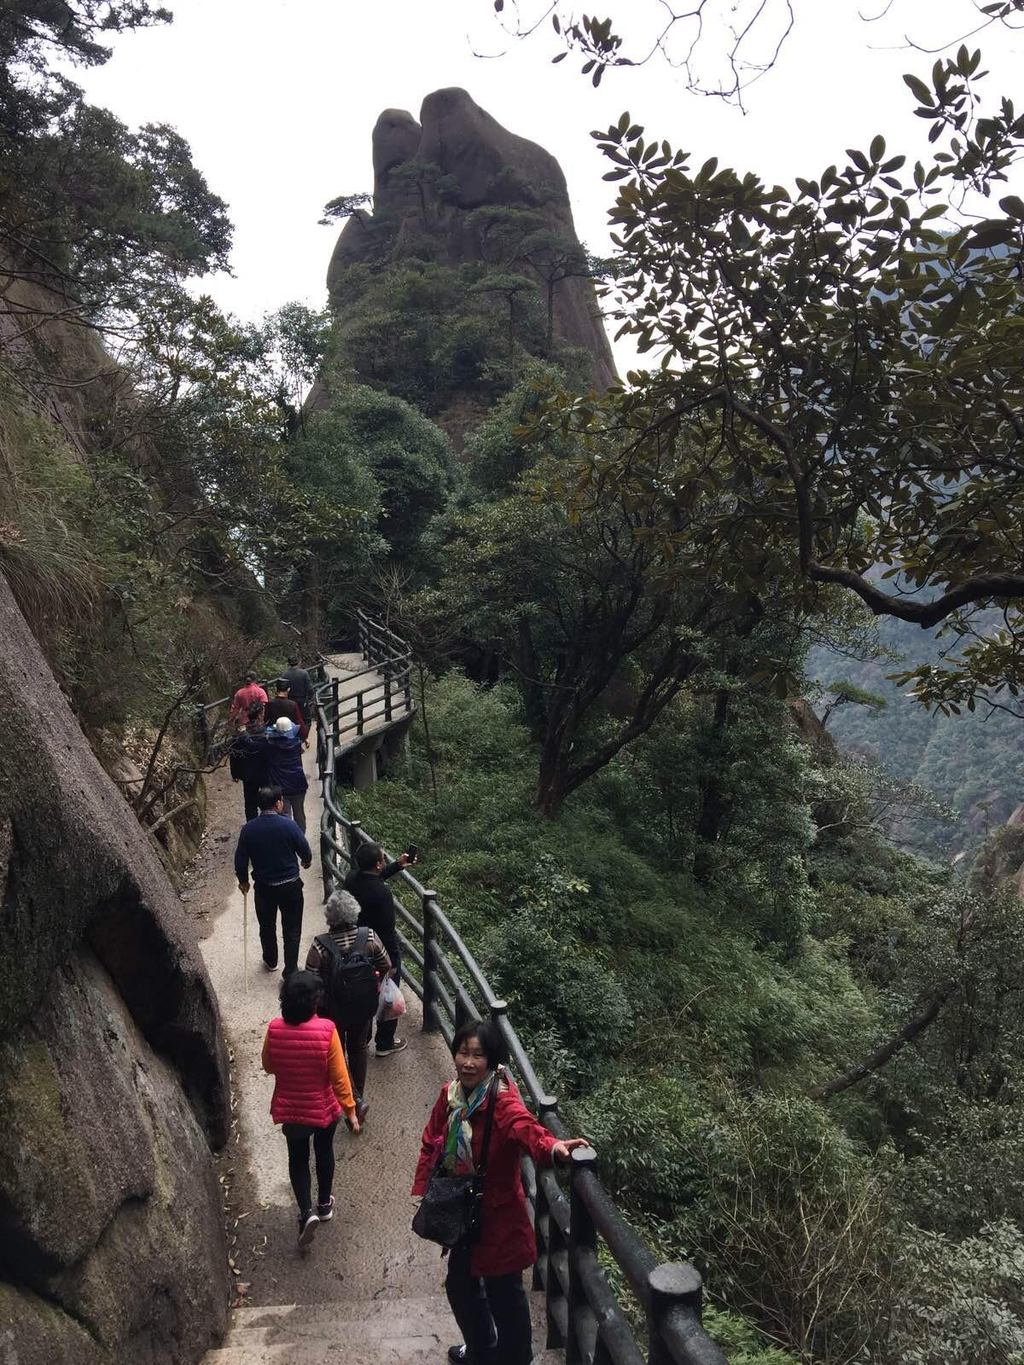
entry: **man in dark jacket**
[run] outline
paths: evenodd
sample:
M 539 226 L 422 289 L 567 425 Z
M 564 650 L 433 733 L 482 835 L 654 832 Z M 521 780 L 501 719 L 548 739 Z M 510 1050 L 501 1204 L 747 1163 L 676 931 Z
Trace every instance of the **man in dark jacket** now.
M 409 864 L 410 858 L 404 853 L 395 861 L 387 862 L 380 844 L 367 842 L 359 845 L 355 852 L 353 869 L 345 879 L 344 889 L 352 895 L 360 906 L 359 925 L 371 928 L 383 945 L 391 960 L 393 977 L 397 985 L 401 979 L 401 956 L 397 937 L 395 900 L 383 882 Z M 406 1040 L 396 1038 L 397 1020 L 379 1020 L 376 1031 L 376 1053 L 378 1057 L 393 1055 L 408 1046 Z
M 314 687 L 308 671 L 302 668 L 298 656 L 289 656 L 289 666 L 280 677 L 289 683 L 289 696 L 298 706 L 307 725 L 311 722 L 314 696 Z
M 299 864 L 308 869 L 312 861 L 312 852 L 304 834 L 293 820 L 285 817 L 282 793 L 278 786 L 261 788 L 258 799 L 260 814 L 242 827 L 235 853 L 234 863 L 239 889 L 245 894 L 249 889 L 249 865 L 251 861 L 255 888 L 255 905 L 264 964 L 268 971 L 276 970 L 278 959 L 277 914 L 280 909 L 285 977 L 296 970 L 301 937 L 303 893 Z
M 263 728 L 261 705 L 256 704 L 250 708 L 245 727 L 232 739 L 229 751 L 229 770 L 233 781 L 242 782 L 245 820 L 252 820 L 259 814 L 258 795 L 260 788 L 267 785 L 266 744 L 259 741 Z
M 302 740 L 306 742 L 308 735 L 308 725 L 296 701 L 290 697 L 288 679 L 281 677 L 275 681 L 275 696 L 264 706 L 264 723 L 269 729 L 279 719 L 284 716 L 298 726 Z

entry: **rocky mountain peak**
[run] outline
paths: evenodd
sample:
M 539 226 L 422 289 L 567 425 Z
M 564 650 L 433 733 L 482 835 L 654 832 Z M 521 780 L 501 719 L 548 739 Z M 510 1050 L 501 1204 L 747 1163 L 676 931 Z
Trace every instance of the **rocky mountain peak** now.
M 390 257 L 415 256 L 448 265 L 495 260 L 495 228 L 482 221 L 478 210 L 507 211 L 503 227 L 508 225 L 510 212 L 521 211 L 523 228 L 535 243 L 543 233 L 550 243 L 579 250 L 565 178 L 556 158 L 541 146 L 506 129 L 462 88 L 443 88 L 426 96 L 417 121 L 407 110 L 387 109 L 379 116 L 373 134 L 373 212 L 359 211 L 347 220 L 331 259 L 326 283 L 333 296 L 349 266 L 378 259 L 385 239 Z M 572 275 L 559 281 L 553 291 L 552 328 L 556 341 L 586 350 L 593 356 L 593 382 L 602 389 L 615 379 L 614 364 L 591 279 Z M 511 251 L 507 268 L 533 279 L 545 290 L 544 267 L 528 257 L 516 259 Z

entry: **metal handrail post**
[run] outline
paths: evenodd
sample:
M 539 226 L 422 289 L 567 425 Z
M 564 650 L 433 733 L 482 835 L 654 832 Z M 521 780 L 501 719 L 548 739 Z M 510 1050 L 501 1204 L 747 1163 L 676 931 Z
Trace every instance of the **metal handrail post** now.
M 683 1263 L 664 1263 L 655 1267 L 648 1276 L 649 1297 L 647 1307 L 648 1335 L 648 1365 L 674 1365 L 674 1358 L 665 1338 L 665 1330 L 669 1316 L 678 1308 L 688 1309 L 700 1323 L 702 1292 L 702 1282 L 700 1274 L 692 1265 Z
M 333 875 L 330 860 L 331 849 L 328 841 L 329 837 L 325 829 L 321 825 L 320 836 L 320 859 L 324 901 L 326 901 L 333 888 L 331 884 Z
M 347 841 L 349 850 L 351 866 L 355 867 L 355 858 L 356 852 L 360 844 L 364 841 L 361 822 L 357 819 L 351 821 L 348 830 L 348 836 Z
M 389 723 L 392 719 L 392 711 L 391 682 L 390 669 L 385 674 L 384 685 L 385 720 Z
M 362 735 L 364 731 L 364 693 L 361 689 L 357 694 L 356 699 L 356 720 L 357 734 Z
M 587 1306 L 587 1293 L 580 1276 L 578 1253 L 590 1253 L 596 1260 L 597 1250 L 597 1228 L 591 1213 L 580 1196 L 577 1186 L 578 1173 L 595 1170 L 597 1160 L 596 1151 L 588 1147 L 572 1150 L 570 1169 L 570 1220 L 568 1254 L 567 1335 L 565 1346 L 566 1365 L 581 1365 L 585 1358 L 584 1343 L 581 1339 L 582 1318 Z
M 438 1032 L 436 979 L 439 969 L 437 945 L 435 907 L 437 892 L 425 889 L 422 896 L 423 954 L 424 959 L 422 1008 L 423 1012 L 422 1032 Z
M 340 741 L 340 699 L 339 695 L 340 679 L 336 677 L 332 681 L 333 705 L 333 715 L 332 734 L 334 747 L 337 748 Z

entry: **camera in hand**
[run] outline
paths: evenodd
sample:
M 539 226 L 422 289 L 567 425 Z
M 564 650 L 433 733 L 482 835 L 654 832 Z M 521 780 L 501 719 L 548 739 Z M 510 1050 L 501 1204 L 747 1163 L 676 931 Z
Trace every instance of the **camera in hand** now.
M 418 859 L 418 846 L 414 844 L 408 846 L 406 853 L 409 863 L 415 863 Z

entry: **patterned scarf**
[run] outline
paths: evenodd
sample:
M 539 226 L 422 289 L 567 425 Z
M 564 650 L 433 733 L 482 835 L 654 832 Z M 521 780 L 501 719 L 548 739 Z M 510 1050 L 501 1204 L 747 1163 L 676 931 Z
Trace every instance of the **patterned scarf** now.
M 469 1119 L 485 1100 L 493 1073 L 489 1074 L 476 1086 L 467 1098 L 461 1082 L 457 1079 L 453 1080 L 448 1087 L 447 1096 L 450 1114 L 444 1149 L 443 1166 L 454 1175 L 460 1168 L 473 1174 L 475 1168 L 472 1152 L 472 1130 Z

